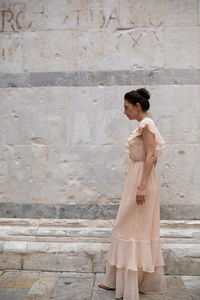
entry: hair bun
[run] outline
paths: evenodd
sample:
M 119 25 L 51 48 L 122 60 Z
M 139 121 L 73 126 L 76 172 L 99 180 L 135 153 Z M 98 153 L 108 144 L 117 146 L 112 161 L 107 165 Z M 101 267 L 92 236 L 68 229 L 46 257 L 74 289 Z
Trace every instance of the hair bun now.
M 144 98 L 148 100 L 149 98 L 150 100 L 150 93 L 144 88 L 139 88 L 141 89 L 137 89 L 136 92 L 142 96 Z

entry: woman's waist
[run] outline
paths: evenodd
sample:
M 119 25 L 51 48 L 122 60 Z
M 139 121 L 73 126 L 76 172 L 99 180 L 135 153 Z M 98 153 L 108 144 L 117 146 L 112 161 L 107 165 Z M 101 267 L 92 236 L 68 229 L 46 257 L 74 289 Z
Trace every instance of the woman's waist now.
M 146 159 L 132 159 L 131 157 L 131 161 L 136 162 L 143 162 L 144 164 L 145 160 Z
M 144 165 L 145 161 L 145 159 L 132 159 L 131 157 L 130 162 L 130 163 L 135 164 L 139 164 Z M 156 161 L 153 165 L 153 168 L 157 167 L 156 166 Z

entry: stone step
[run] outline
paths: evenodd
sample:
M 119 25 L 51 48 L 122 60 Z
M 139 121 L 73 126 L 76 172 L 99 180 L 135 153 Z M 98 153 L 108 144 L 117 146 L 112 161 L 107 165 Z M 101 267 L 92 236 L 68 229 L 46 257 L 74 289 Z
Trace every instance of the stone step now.
M 11 241 L 9 240 L 18 241 L 29 241 L 64 242 L 73 242 L 78 240 L 78 242 L 110 242 L 111 237 L 113 230 L 114 220 L 93 220 L 73 219 L 69 220 L 67 219 L 63 220 L 45 219 L 40 220 L 32 219 L 0 219 L 0 240 Z M 200 239 L 200 221 L 196 220 L 192 221 L 187 220 L 183 221 L 165 220 L 160 220 L 160 236 L 163 243 L 172 243 L 176 237 L 176 243 L 189 243 L 193 244 L 198 242 Z
M 106 254 L 110 244 L 113 228 L 114 220 L 105 220 L 61 219 L 57 220 L 53 219 L 6 219 L 2 218 L 0 221 L 0 266 L 1 270 L 12 269 L 51 271 L 91 272 L 105 272 Z M 200 270 L 199 266 L 200 258 L 200 220 L 160 220 L 160 230 L 161 242 L 165 264 L 165 274 L 190 275 L 200 275 Z

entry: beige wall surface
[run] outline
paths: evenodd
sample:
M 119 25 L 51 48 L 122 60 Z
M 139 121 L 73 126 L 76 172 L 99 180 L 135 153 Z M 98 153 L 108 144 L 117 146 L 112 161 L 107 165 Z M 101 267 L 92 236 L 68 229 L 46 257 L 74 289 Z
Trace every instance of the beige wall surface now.
M 80 217 L 88 213 L 104 216 L 119 204 L 129 161 L 124 145 L 127 138 L 137 125 L 137 121 L 129 121 L 123 113 L 123 97 L 126 92 L 141 87 L 147 88 L 151 94 L 149 115 L 153 118 L 166 143 L 162 156 L 158 159 L 157 170 L 160 190 L 161 218 L 198 218 L 200 187 L 200 23 L 200 0 L 151 0 L 81 0 L 77 1 L 63 0 L 26 1 L 0 0 L 0 7 L 0 152 L 0 203 L 1 217 L 8 216 L 17 217 L 24 212 L 27 217 L 55 217 L 70 217 L 68 205 L 76 209 L 76 216 Z

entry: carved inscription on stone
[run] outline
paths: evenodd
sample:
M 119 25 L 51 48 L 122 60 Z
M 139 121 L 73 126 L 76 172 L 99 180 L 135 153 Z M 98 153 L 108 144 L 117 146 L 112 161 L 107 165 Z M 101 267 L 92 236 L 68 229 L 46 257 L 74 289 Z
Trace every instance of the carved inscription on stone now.
M 25 22 L 24 13 L 25 12 L 21 10 L 17 12 L 15 12 L 9 9 L 5 10 L 1 10 L 0 12 L 1 16 L 1 31 L 18 31 L 22 29 L 27 29 L 31 27 L 32 23 L 32 21 Z

